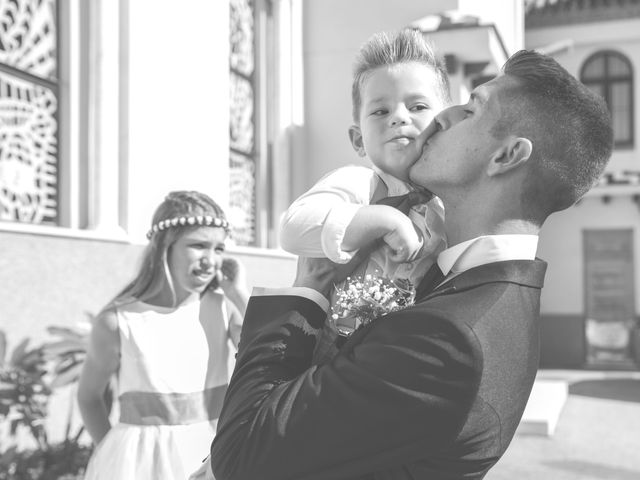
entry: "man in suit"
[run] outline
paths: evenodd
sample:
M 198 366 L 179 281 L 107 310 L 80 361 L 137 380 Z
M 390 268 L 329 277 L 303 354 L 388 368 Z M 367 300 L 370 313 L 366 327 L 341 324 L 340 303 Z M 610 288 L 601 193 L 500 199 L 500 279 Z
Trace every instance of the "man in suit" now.
M 452 107 L 439 114 L 425 134 L 423 154 L 410 170 L 411 181 L 438 194 L 445 204 L 448 248 L 439 255 L 440 278 L 422 281 L 414 306 L 377 319 L 354 333 L 331 362 L 317 367 L 310 363 L 316 339 L 326 317 L 326 296 L 337 273 L 320 259 L 301 261 L 294 288 L 253 295 L 246 314 L 235 372 L 228 390 L 212 449 L 213 472 L 218 480 L 357 479 L 481 479 L 507 449 L 524 410 L 538 366 L 539 302 L 546 264 L 535 257 L 539 230 L 548 215 L 573 205 L 600 178 L 612 151 L 612 131 L 606 105 L 549 57 L 522 50 L 508 60 L 500 76 L 474 90 L 467 105 Z

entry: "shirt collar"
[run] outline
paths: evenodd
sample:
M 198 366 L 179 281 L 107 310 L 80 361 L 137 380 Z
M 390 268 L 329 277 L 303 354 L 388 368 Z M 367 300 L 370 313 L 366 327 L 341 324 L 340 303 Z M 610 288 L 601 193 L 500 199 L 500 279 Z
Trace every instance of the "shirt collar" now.
M 538 235 L 511 234 L 507 235 L 491 235 L 481 236 L 455 245 L 441 252 L 438 257 L 437 262 L 440 268 L 446 276 L 450 273 L 457 274 L 474 267 L 489 263 L 510 260 L 534 260 L 536 254 L 538 239 Z
M 414 190 L 407 183 L 383 171 L 375 165 L 372 165 L 372 168 L 377 175 L 382 179 L 387 187 L 387 196 L 396 196 L 403 195 Z

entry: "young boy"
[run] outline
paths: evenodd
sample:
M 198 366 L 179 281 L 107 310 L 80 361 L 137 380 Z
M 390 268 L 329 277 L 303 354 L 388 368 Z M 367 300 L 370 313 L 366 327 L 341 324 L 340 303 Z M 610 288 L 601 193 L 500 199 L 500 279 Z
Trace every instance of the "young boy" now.
M 393 280 L 408 280 L 416 287 L 439 253 L 445 247 L 443 206 L 439 199 L 426 193 L 406 214 L 385 203 L 385 198 L 403 195 L 415 190 L 408 182 L 408 170 L 421 154 L 418 136 L 438 113 L 450 103 L 448 76 L 420 32 L 412 30 L 403 30 L 395 34 L 382 33 L 374 35 L 361 48 L 355 64 L 352 91 L 354 125 L 349 128 L 350 140 L 357 154 L 370 159 L 373 167 L 349 166 L 332 171 L 293 203 L 284 215 L 281 224 L 281 244 L 284 249 L 297 255 L 311 257 L 326 257 L 337 263 L 347 263 L 360 248 L 367 247 L 376 240 L 385 244 L 374 250 L 354 274 L 374 274 Z M 343 334 L 353 328 L 353 324 L 337 325 L 328 322 L 315 354 L 317 362 L 332 355 L 338 329 Z

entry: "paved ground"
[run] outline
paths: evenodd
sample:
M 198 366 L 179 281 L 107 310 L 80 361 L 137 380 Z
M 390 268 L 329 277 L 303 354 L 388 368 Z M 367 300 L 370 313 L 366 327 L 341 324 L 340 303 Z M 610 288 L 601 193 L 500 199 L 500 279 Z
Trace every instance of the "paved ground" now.
M 555 433 L 552 437 L 516 435 L 505 455 L 485 478 L 491 480 L 640 480 L 640 372 L 601 372 L 548 370 L 540 373 L 542 377 L 569 380 L 569 397 L 562 411 Z

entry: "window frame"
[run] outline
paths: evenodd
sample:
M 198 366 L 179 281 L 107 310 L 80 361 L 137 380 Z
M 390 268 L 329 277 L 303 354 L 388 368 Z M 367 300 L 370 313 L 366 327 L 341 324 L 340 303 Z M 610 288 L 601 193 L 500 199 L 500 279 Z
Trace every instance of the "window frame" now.
M 57 224 L 38 224 L 22 222 L 0 221 L 0 231 L 122 242 L 131 241 L 125 228 L 127 192 L 126 168 L 128 161 L 126 146 L 118 140 L 127 129 L 126 119 L 127 91 L 123 79 L 127 67 L 120 62 L 120 51 L 128 47 L 126 29 L 120 27 L 127 24 L 128 12 L 125 1 L 85 2 L 81 0 L 57 0 L 56 5 L 57 51 L 57 91 L 58 109 L 56 113 L 58 150 Z M 114 72 L 119 78 L 118 85 L 112 86 L 111 78 L 105 76 Z M 112 106 L 109 118 L 104 118 L 104 105 Z M 115 148 L 118 160 L 113 162 Z
M 629 102 L 630 106 L 627 120 L 629 129 L 629 135 L 628 139 L 620 140 L 616 140 L 614 131 L 614 148 L 634 148 L 635 142 L 635 117 L 634 112 L 635 100 L 634 85 L 633 81 L 634 77 L 633 66 L 628 57 L 620 52 L 609 49 L 596 51 L 588 56 L 581 65 L 580 72 L 580 81 L 588 87 L 596 85 L 602 88 L 604 98 L 613 117 L 611 104 L 612 90 L 612 86 L 623 82 L 629 89 Z M 589 65 L 601 57 L 603 57 L 604 63 L 604 76 L 600 79 L 585 79 L 585 71 Z M 623 62 L 628 67 L 628 73 L 620 75 L 612 75 L 609 67 L 609 57 L 614 57 Z

